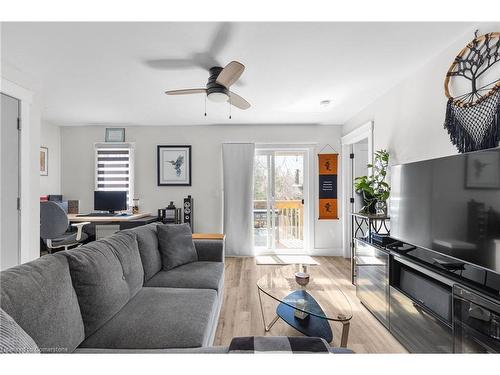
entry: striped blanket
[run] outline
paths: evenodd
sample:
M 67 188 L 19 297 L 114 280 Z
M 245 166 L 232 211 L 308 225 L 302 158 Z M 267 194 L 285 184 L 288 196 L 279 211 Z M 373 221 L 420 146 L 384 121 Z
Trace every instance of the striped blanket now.
M 323 339 L 315 337 L 273 337 L 252 336 L 248 337 L 236 337 L 232 339 L 229 348 L 229 353 L 330 353 L 328 344 Z

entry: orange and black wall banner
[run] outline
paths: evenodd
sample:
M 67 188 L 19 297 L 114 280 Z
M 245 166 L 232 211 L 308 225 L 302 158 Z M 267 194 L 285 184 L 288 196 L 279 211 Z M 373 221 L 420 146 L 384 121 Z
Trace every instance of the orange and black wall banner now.
M 338 219 L 337 190 L 337 186 L 338 154 L 318 154 L 319 168 L 319 220 Z

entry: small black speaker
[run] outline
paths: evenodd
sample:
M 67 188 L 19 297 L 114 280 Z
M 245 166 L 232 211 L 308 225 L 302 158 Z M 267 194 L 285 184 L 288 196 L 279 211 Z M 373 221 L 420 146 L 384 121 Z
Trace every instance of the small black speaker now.
M 193 200 L 192 198 L 189 194 L 188 197 L 184 199 L 183 209 L 184 223 L 188 223 L 191 227 L 192 232 L 194 232 L 193 226 L 194 228 L 193 211 Z

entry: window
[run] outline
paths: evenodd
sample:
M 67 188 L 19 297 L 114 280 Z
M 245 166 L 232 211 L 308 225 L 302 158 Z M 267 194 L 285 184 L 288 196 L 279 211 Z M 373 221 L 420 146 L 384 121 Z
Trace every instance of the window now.
M 131 207 L 134 194 L 134 149 L 132 144 L 118 144 L 114 145 L 104 144 L 95 144 L 95 191 L 127 191 L 127 196 L 128 206 Z

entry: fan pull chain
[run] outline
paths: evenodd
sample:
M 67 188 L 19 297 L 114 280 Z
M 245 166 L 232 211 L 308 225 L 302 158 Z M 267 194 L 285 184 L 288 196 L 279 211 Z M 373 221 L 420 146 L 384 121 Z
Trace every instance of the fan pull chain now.
M 206 107 L 207 103 L 207 97 L 205 94 L 205 111 L 204 115 L 206 118 L 207 114 L 207 109 L 206 111 L 207 105 Z
M 232 108 L 231 97 L 229 97 L 229 119 L 232 119 L 231 112 Z

